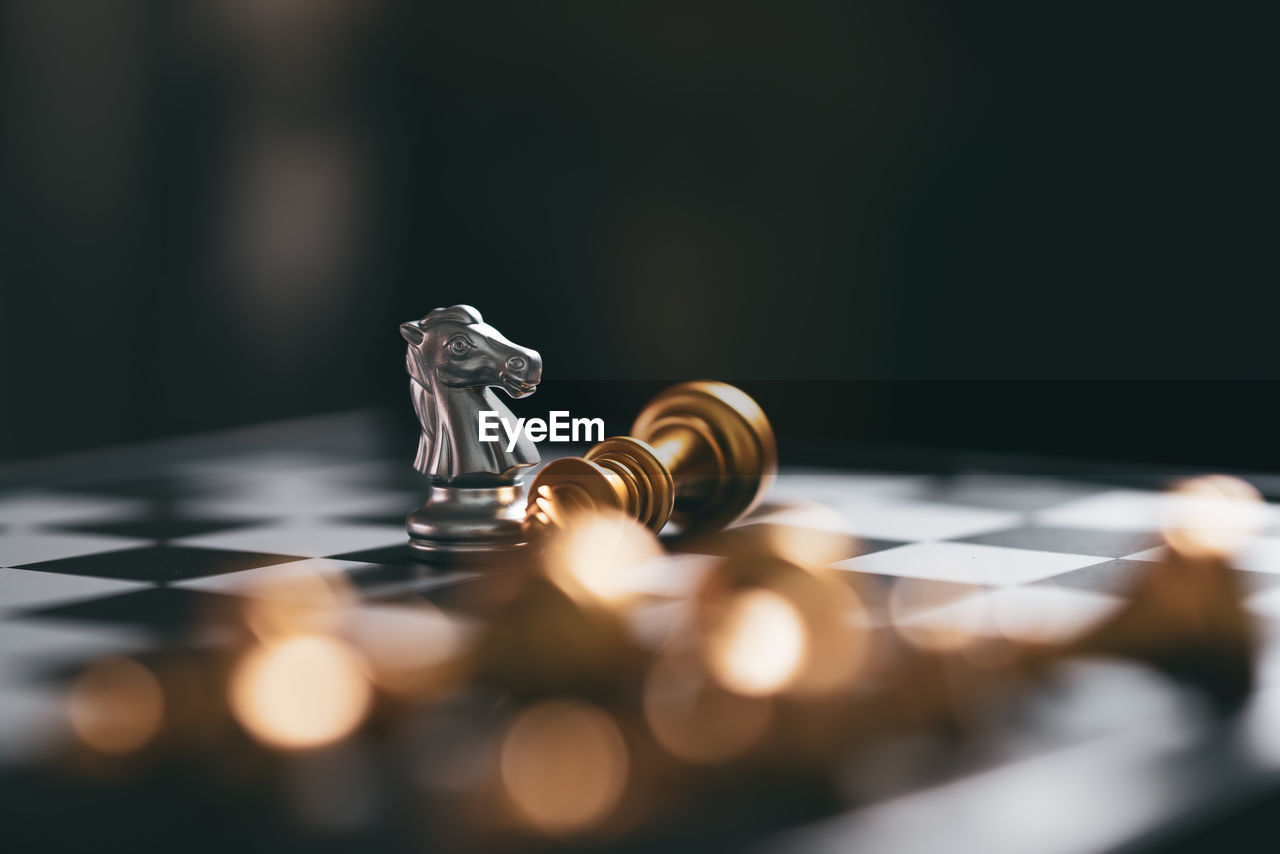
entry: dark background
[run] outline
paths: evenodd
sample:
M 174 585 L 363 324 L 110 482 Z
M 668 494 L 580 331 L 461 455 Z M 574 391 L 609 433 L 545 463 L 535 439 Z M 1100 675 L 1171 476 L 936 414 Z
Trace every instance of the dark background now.
M 0 457 L 20 457 L 362 406 L 380 406 L 412 423 L 396 325 L 441 304 L 469 302 L 512 339 L 543 352 L 546 382 L 521 415 L 563 406 L 622 429 L 648 392 L 673 379 L 724 378 L 755 392 L 775 419 L 785 451 L 872 442 L 1255 468 L 1280 468 L 1276 439 L 1276 297 L 1272 28 L 1222 5 L 890 2 L 470 4 L 439 6 L 414 0 L 0 0 Z

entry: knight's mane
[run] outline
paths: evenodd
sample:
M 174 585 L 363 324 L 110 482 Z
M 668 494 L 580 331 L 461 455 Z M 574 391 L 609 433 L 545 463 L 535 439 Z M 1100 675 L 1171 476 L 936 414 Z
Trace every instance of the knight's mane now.
M 429 464 L 427 457 L 438 429 L 435 403 L 426 382 L 426 374 L 433 366 L 418 362 L 415 358 L 417 348 L 409 346 L 406 356 L 406 366 L 411 379 L 411 398 L 422 430 L 415 466 L 419 471 L 426 472 Z M 454 322 L 468 325 L 483 322 L 482 317 L 476 309 L 470 306 L 461 304 L 443 308 L 434 309 L 416 323 L 425 335 L 438 325 L 447 322 Z
M 415 379 L 411 379 L 411 400 L 421 428 L 418 448 L 414 463 L 415 469 L 426 474 L 429 465 L 428 454 L 434 441 L 437 430 L 437 422 L 434 399 L 429 390 Z

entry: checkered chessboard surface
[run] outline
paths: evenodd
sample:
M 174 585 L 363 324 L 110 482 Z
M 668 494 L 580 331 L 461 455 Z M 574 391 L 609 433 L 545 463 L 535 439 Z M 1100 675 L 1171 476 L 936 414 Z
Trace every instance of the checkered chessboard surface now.
M 125 465 L 102 454 L 79 465 L 53 467 L 47 480 L 27 471 L 0 491 L 0 766 L 34 760 L 68 736 L 60 675 L 104 654 L 143 652 L 190 636 L 198 615 L 259 589 L 258 581 L 283 572 L 342 573 L 370 603 L 422 596 L 448 609 L 459 591 L 484 582 L 484 571 L 435 568 L 415 562 L 407 545 L 402 518 L 421 498 L 421 483 L 403 459 L 384 458 L 373 443 L 279 441 L 268 437 L 152 454 L 135 450 Z M 738 526 L 771 525 L 805 535 L 838 533 L 848 548 L 832 563 L 862 590 L 910 587 L 897 618 L 926 628 L 960 625 L 971 631 L 1035 638 L 1068 635 L 1114 611 L 1134 578 L 1161 556 L 1160 524 L 1165 500 L 1155 491 L 1045 477 L 953 473 L 944 477 L 830 470 L 783 470 L 765 504 Z M 1027 763 L 1086 749 L 1097 751 L 1100 768 L 1129 754 L 1112 746 L 1180 731 L 1185 716 L 1171 694 L 1133 666 L 1087 662 L 1064 672 L 1050 701 L 1035 700 L 976 768 L 988 786 L 1015 786 Z M 1266 625 L 1280 616 L 1280 507 L 1271 506 L 1267 530 L 1237 562 L 1251 611 Z M 842 847 L 851 832 L 880 833 L 885 845 L 912 847 L 912 813 L 880 815 L 874 809 L 853 828 L 838 824 L 816 827 L 786 844 Z M 715 557 L 696 553 L 672 555 L 653 567 L 654 610 L 691 589 Z M 919 810 L 963 812 L 965 790 L 942 803 L 926 801 Z M 1273 684 L 1274 648 L 1263 658 L 1263 692 Z M 1075 765 L 1035 779 L 1074 780 Z M 862 771 L 851 767 L 844 782 L 856 796 Z M 909 779 L 910 798 L 930 797 L 928 787 Z M 987 840 L 988 850 L 1020 850 L 1011 844 Z

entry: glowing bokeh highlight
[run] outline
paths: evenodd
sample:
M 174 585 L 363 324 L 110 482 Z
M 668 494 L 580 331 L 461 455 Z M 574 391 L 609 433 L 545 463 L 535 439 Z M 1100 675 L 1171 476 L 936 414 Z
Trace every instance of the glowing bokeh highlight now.
M 71 687 L 68 698 L 68 714 L 73 730 L 86 745 L 101 752 L 120 755 L 139 750 L 151 741 L 160 730 L 165 714 L 164 692 L 159 681 L 151 671 L 136 661 L 120 658 L 110 658 L 94 663 L 76 678 Z
M 236 717 L 249 733 L 264 744 L 286 749 L 313 748 L 337 741 L 349 735 L 364 719 L 372 700 L 372 690 L 361 656 L 344 642 L 322 636 L 300 636 L 254 648 L 248 653 L 233 673 L 230 689 L 231 707 Z
M 808 642 L 802 617 L 786 599 L 768 590 L 756 589 L 736 594 L 727 604 L 724 616 L 707 642 L 707 665 L 719 682 L 729 690 L 748 696 L 765 696 L 782 691 L 801 669 L 807 653 Z
M 617 725 L 609 715 L 595 707 L 578 701 L 550 700 L 523 711 L 508 729 L 502 744 L 500 762 L 502 784 L 518 815 L 533 828 L 552 835 L 577 834 L 600 825 L 616 807 L 625 789 L 630 769 L 627 747 Z

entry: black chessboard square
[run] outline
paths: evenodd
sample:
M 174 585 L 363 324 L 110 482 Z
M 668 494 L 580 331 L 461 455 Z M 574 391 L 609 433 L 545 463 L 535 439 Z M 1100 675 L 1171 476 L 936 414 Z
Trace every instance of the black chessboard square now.
M 1105 561 L 1064 573 L 1036 583 L 1038 585 L 1056 586 L 1115 595 L 1125 596 L 1137 585 L 1139 581 L 1158 566 L 1150 561 L 1118 560 Z
M 864 537 L 858 539 L 859 545 L 857 556 L 865 555 L 907 545 L 904 541 L 889 540 Z
M 969 474 L 950 477 L 937 477 L 930 480 L 918 497 L 931 502 L 1009 511 L 1030 512 L 1045 509 L 1104 491 L 1101 487 L 1042 478 L 981 474 Z
M 369 601 L 383 601 L 414 598 L 440 587 L 472 581 L 480 575 L 476 570 L 461 567 L 445 568 L 406 564 L 382 564 L 369 563 L 343 569 L 345 576 L 357 589 L 362 600 Z
M 1043 585 L 1058 586 L 1125 596 L 1147 575 L 1160 570 L 1159 563 L 1151 561 L 1121 560 L 1111 560 L 1068 572 L 1036 583 Z M 1245 593 L 1256 592 L 1280 585 L 1280 575 L 1268 573 L 1232 569 L 1231 572 Z
M 60 530 L 100 534 L 138 539 L 166 541 L 243 527 L 248 527 L 258 523 L 254 520 L 182 518 L 156 516 L 149 518 L 101 523 L 70 524 L 55 526 Z
M 347 516 L 334 516 L 335 521 L 361 525 L 376 525 L 401 526 L 405 524 L 407 512 L 395 512 L 382 514 L 363 514 Z
M 1024 549 L 1036 551 L 1074 554 L 1118 558 L 1163 544 L 1163 538 L 1156 532 L 1141 532 L 1030 526 L 1026 526 L 981 534 L 959 539 L 964 542 Z
M 304 559 L 298 556 L 172 546 L 152 546 L 28 564 L 19 568 L 49 572 L 156 583 L 167 583 L 291 562 Z
M 429 569 L 433 566 L 421 557 L 421 553 L 413 549 L 407 542 L 394 545 L 328 556 L 329 559 L 407 568 Z
M 458 573 L 442 573 L 439 578 L 440 583 L 397 598 L 404 603 L 425 600 L 449 613 L 480 617 L 492 612 L 495 603 L 508 599 L 513 589 L 519 589 L 519 583 L 510 572 L 497 571 L 473 575 Z
M 728 556 L 744 552 L 750 553 L 767 549 L 770 542 L 797 539 L 802 542 L 810 539 L 819 545 L 832 563 L 907 544 L 901 541 L 866 538 L 819 529 L 810 529 L 794 525 L 786 525 L 767 522 L 752 522 L 686 541 L 678 538 L 663 539 L 671 550 L 716 556 Z
M 909 584 L 909 594 L 900 598 L 897 609 L 899 617 L 943 606 L 991 589 L 981 585 L 931 579 L 904 579 L 898 576 L 841 569 L 836 575 L 865 599 L 864 603 L 872 613 L 873 618 L 884 619 L 887 615 L 888 604 L 893 595 L 894 589 L 901 584 Z

